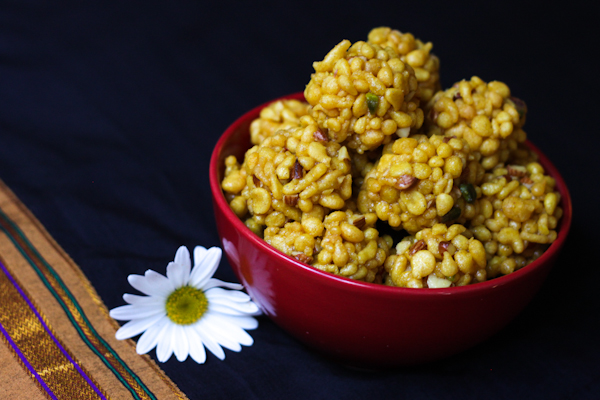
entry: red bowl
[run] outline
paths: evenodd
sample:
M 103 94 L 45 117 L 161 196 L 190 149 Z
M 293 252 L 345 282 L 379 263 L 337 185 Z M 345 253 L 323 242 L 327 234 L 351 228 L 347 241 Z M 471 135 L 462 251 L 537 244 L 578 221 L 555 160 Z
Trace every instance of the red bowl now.
M 453 355 L 484 341 L 509 323 L 530 301 L 539 289 L 557 258 L 569 231 L 572 216 L 571 199 L 567 188 L 558 171 L 536 147 L 527 143 L 538 155 L 546 172 L 555 178 L 557 190 L 561 193 L 564 213 L 559 225 L 557 239 L 540 258 L 514 273 L 488 281 L 467 286 L 441 289 L 421 289 L 399 288 L 355 281 L 317 270 L 278 251 L 252 233 L 231 210 L 221 190 L 225 157 L 235 155 L 239 161 L 250 146 L 249 126 L 267 103 L 244 114 L 228 127 L 215 146 L 210 163 L 210 183 L 217 226 L 224 250 L 235 273 L 251 297 L 272 320 L 284 330 L 302 342 L 324 354 L 351 365 L 369 368 L 389 367 L 424 363 Z M 303 99 L 302 92 L 281 98 Z

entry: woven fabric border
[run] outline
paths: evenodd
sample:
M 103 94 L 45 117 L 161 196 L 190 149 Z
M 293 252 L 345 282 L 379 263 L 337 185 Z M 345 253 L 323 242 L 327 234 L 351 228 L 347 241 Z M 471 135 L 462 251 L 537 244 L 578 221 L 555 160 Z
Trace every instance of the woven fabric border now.
M 118 324 L 108 317 L 107 310 L 91 285 L 79 268 L 64 252 L 35 218 L 0 180 L 0 235 L 6 235 L 0 243 L 2 299 L 0 303 L 1 322 L 0 335 L 27 374 L 36 382 L 36 386 L 49 398 L 122 398 L 125 391 L 132 399 L 187 398 L 148 356 L 140 356 L 135 353 L 134 343 L 130 340 L 125 347 L 120 343 L 112 343 Z M 73 328 L 80 343 L 72 346 L 81 353 L 83 348 L 88 349 L 78 358 L 53 327 L 54 322 L 46 314 L 59 315 L 59 324 L 68 324 Z M 45 295 L 54 301 L 44 301 L 42 307 L 32 299 L 29 293 L 37 294 L 40 286 L 46 291 Z M 81 288 L 85 288 L 85 308 L 74 293 L 73 288 L 81 295 Z M 15 271 L 22 274 L 30 273 L 26 283 L 14 276 Z M 99 325 L 103 332 L 111 331 L 112 337 L 99 333 Z M 27 289 L 28 282 L 36 288 L 33 292 Z M 95 324 L 90 320 L 89 313 L 94 314 Z M 48 313 L 43 312 L 45 307 L 53 309 Z M 104 388 L 100 381 L 107 383 Z M 31 270 L 25 271 L 24 266 Z

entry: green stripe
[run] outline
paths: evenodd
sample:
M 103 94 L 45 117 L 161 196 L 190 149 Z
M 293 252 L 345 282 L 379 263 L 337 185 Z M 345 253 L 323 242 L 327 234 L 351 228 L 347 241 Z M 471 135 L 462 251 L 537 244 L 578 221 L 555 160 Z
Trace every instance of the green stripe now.
M 90 323 L 85 314 L 76 300 L 61 279 L 56 273 L 53 268 L 49 265 L 14 222 L 0 209 L 0 216 L 4 222 L 8 224 L 25 244 L 29 250 L 44 266 L 47 270 L 54 278 L 81 315 L 85 323 L 93 334 L 116 360 L 152 399 L 157 399 L 153 394 L 118 355 L 104 340 L 96 331 Z M 1 228 L 32 267 L 45 285 L 59 303 L 82 339 L 87 345 L 103 362 L 132 394 L 136 399 L 140 399 L 139 395 L 121 375 L 88 339 L 77 323 L 66 305 L 36 264 L 30 257 L 25 250 L 11 234 L 4 224 L 0 224 Z

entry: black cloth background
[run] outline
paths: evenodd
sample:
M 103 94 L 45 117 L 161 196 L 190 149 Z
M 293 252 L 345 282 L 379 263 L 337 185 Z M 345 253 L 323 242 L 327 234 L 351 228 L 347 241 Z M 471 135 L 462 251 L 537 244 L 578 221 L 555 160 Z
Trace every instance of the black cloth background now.
M 123 304 L 122 294 L 133 290 L 126 281 L 127 275 L 153 269 L 163 272 L 179 245 L 219 246 L 208 186 L 208 162 L 212 148 L 225 128 L 246 110 L 276 97 L 305 89 L 313 64 L 342 39 L 363 40 L 372 27 L 387 25 L 434 43 L 433 52 L 440 57 L 443 88 L 472 75 L 508 83 L 514 95 L 527 101 L 529 112 L 525 128 L 531 140 L 548 155 L 564 176 L 574 200 L 574 219 L 570 236 L 558 263 L 538 295 L 517 319 L 491 339 L 459 355 L 428 365 L 389 371 L 369 372 L 352 370 L 322 358 L 288 336 L 264 316 L 253 334 L 255 344 L 220 361 L 210 354 L 204 366 L 172 359 L 160 366 L 191 399 L 323 399 L 328 398 L 467 399 L 585 399 L 600 398 L 600 348 L 597 325 L 600 306 L 598 260 L 598 126 L 600 82 L 597 64 L 599 7 L 592 2 L 547 3 L 543 6 L 513 1 L 472 3 L 377 1 L 315 2 L 143 1 L 63 2 L 7 0 L 0 1 L 0 176 L 81 267 L 109 308 Z M 235 282 L 230 266 L 223 260 L 216 277 Z

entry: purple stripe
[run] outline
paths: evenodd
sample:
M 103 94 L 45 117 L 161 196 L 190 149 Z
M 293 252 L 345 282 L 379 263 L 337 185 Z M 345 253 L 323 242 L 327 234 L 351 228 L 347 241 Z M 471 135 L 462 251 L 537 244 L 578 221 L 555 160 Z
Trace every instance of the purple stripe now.
M 0 267 L 20 294 L 23 299 L 24 299 L 35 314 L 47 333 L 52 339 L 57 346 L 69 361 L 73 364 L 76 369 L 84 378 L 101 399 L 107 400 L 106 398 L 93 382 L 81 368 L 77 362 L 70 356 L 50 330 L 35 307 L 11 275 L 1 261 L 0 263 Z M 46 390 L 53 398 L 56 398 L 42 379 L 33 368 L 12 340 L 0 323 L 0 328 L 11 344 L 15 351 Z

